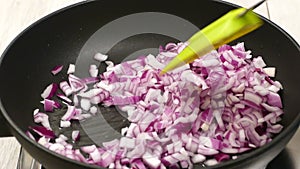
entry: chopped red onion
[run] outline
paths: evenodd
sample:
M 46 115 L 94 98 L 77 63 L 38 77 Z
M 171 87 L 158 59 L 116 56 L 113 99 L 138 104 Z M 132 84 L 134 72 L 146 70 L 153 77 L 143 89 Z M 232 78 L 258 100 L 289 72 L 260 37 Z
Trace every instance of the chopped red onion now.
M 72 140 L 74 141 L 78 141 L 80 138 L 80 134 L 79 130 L 76 130 L 72 131 Z
M 60 138 L 65 141 L 69 140 L 68 139 L 65 135 L 61 134 L 60 133 L 59 138 Z M 73 147 L 70 145 L 69 145 L 69 146 Z M 67 145 L 66 149 L 68 147 Z
M 266 66 L 265 62 L 264 61 L 261 56 L 256 57 L 258 58 L 253 58 L 253 63 L 256 68 L 262 68 Z
M 45 137 L 46 138 L 55 138 L 55 135 L 53 131 L 49 129 L 45 128 L 47 127 L 41 126 L 33 126 L 35 127 L 31 127 L 31 128 L 33 131 L 41 136 Z
M 80 105 L 83 110 L 88 111 L 89 111 L 89 110 L 91 106 L 91 102 L 87 99 L 82 98 L 80 101 Z
M 44 104 L 44 110 L 48 112 L 52 112 L 55 106 L 56 102 L 52 100 L 48 99 L 44 99 L 44 100 L 40 102 Z
M 78 92 L 78 91 L 87 89 L 87 87 L 84 81 L 76 76 L 72 74 L 71 75 L 70 73 L 68 78 L 71 89 L 74 92 Z M 67 93 L 66 95 L 68 96 Z
M 275 67 L 266 67 L 268 68 L 263 68 L 263 71 L 270 77 L 275 77 L 276 69 Z
M 72 94 L 73 92 L 70 86 L 66 81 L 62 81 L 61 83 L 60 81 L 60 88 L 64 93 L 67 97 L 68 96 Z
M 47 86 L 41 95 L 41 97 L 45 99 L 49 99 L 49 98 L 53 97 L 58 88 L 57 84 L 55 83 L 51 83 L 51 84 Z
M 193 163 L 199 163 L 205 161 L 206 157 L 204 155 L 200 154 L 197 154 L 193 155 L 192 159 L 191 159 Z
M 37 142 L 58 153 L 75 160 L 104 167 L 115 168 L 162 168 L 192 168 L 193 164 L 200 163 L 204 165 L 211 166 L 227 160 L 238 158 L 239 154 L 264 145 L 271 141 L 273 134 L 279 133 L 283 127 L 279 122 L 283 113 L 281 99 L 278 92 L 283 86 L 277 81 L 273 81 L 270 77 L 275 77 L 275 69 L 266 67 L 266 64 L 261 56 L 252 59 L 251 51 L 245 51 L 244 43 L 240 43 L 235 46 L 225 45 L 193 62 L 162 76 L 159 75 L 161 69 L 174 57 L 186 47 L 187 43 L 169 43 L 164 47 L 160 47 L 160 52 L 156 57 L 152 55 L 144 56 L 134 60 L 115 65 L 110 61 L 106 61 L 108 56 L 99 53 L 94 56 L 95 59 L 108 65 L 106 71 L 98 77 L 98 69 L 95 64 L 90 66 L 90 77 L 80 78 L 74 75 L 75 66 L 70 64 L 67 72 L 69 76 L 67 81 L 60 82 L 60 88 L 66 95 L 56 94 L 55 84 L 49 85 L 42 94 L 45 111 L 51 111 L 55 108 L 59 108 L 59 104 L 49 98 L 55 97 L 68 107 L 61 119 L 60 127 L 70 127 L 73 120 L 82 120 L 94 116 L 98 111 L 96 104 L 102 104 L 106 106 L 117 106 L 128 114 L 128 119 L 131 124 L 127 127 L 121 129 L 122 137 L 108 142 L 104 142 L 101 148 L 94 145 L 84 146 L 79 149 L 75 149 L 72 144 L 79 140 L 80 135 L 78 130 L 74 130 L 71 135 L 73 142 L 69 144 L 67 138 L 62 136 L 56 137 L 50 126 L 47 114 L 40 112 L 37 108 L 34 112 L 34 121 L 43 125 L 30 128 L 40 136 Z M 54 143 L 50 142 L 50 138 L 56 138 Z M 29 138 L 35 139 L 28 131 Z
M 98 75 L 98 69 L 96 65 L 90 65 L 90 67 L 89 72 L 91 77 L 97 77 Z
M 280 108 L 284 107 L 282 105 L 282 104 L 280 96 L 278 93 L 270 92 L 269 93 L 267 96 L 267 100 L 268 98 L 267 102 L 269 105 L 274 106 Z
M 102 62 L 107 60 L 108 56 L 100 53 L 96 53 L 94 57 L 94 59 L 99 61 Z
M 44 136 L 40 137 L 37 141 L 37 142 L 47 148 L 49 148 L 51 144 L 49 141 L 50 141 L 50 138 L 45 138 L 47 137 Z
M 49 150 L 56 151 L 63 150 L 61 151 L 65 150 L 65 149 L 64 145 L 57 143 L 53 143 L 55 144 L 52 144 L 49 146 Z
M 158 168 L 160 166 L 161 162 L 161 161 L 158 156 L 156 156 L 148 152 L 146 152 L 145 154 L 144 152 L 143 158 L 142 156 L 143 161 L 149 168 L 154 169 Z
M 49 119 L 48 115 L 44 113 L 40 112 L 36 112 L 38 113 L 34 113 L 34 122 L 37 123 L 41 123 L 42 125 L 43 126 L 49 130 L 52 130 L 50 126 Z M 37 111 L 39 111 L 38 108 Z
M 87 153 L 91 153 L 95 151 L 97 148 L 95 145 L 90 145 L 88 146 L 83 146 L 80 148 L 83 152 Z
M 75 73 L 75 65 L 73 64 L 69 64 L 68 71 L 67 69 L 67 74 L 70 74 Z
M 207 160 L 203 163 L 208 166 L 212 166 L 218 164 L 218 161 L 215 159 L 211 159 Z
M 63 67 L 63 65 L 58 65 L 54 67 L 51 71 L 52 74 L 55 75 L 62 71 Z
M 65 102 L 70 103 L 72 103 L 72 100 L 66 96 L 61 94 L 57 94 L 57 97 L 61 99 Z
M 90 156 L 93 161 L 93 163 L 100 163 L 101 161 L 101 155 L 98 149 L 95 149 L 93 152 L 89 153 Z
M 71 126 L 71 122 L 69 121 L 62 121 L 64 120 L 60 121 L 60 127 L 64 128 L 69 127 Z
M 67 111 L 66 112 L 62 118 L 61 119 L 65 121 L 69 121 L 74 117 L 76 112 L 75 107 L 75 106 L 68 105 Z
M 129 149 L 133 149 L 135 146 L 135 139 L 128 138 L 124 137 L 123 136 L 120 140 L 119 146 L 125 148 Z
M 91 114 L 94 115 L 98 112 L 98 110 L 96 106 L 92 106 L 89 111 L 90 111 Z

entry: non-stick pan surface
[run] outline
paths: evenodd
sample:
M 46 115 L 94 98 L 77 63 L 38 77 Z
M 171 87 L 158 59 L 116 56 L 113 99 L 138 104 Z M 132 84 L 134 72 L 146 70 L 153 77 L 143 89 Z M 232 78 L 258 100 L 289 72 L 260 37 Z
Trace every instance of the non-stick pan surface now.
M 28 152 L 48 169 L 73 168 L 98 168 L 85 164 L 79 163 L 56 154 L 44 148 L 25 136 L 28 126 L 34 125 L 32 115 L 33 109 L 40 105 L 40 94 L 44 87 L 53 81 L 58 82 L 67 77 L 62 73 L 54 77 L 50 74 L 50 70 L 59 63 L 67 67 L 71 63 L 76 63 L 79 69 L 78 76 L 85 76 L 84 72 L 87 72 L 86 66 L 91 64 L 93 55 L 97 52 L 107 53 L 112 61 L 118 63 L 135 55 L 157 51 L 158 47 L 172 41 L 183 41 L 198 30 L 235 7 L 219 2 L 194 0 L 185 2 L 163 1 L 144 1 L 134 0 L 130 1 L 100 0 L 80 3 L 56 12 L 42 19 L 25 30 L 14 40 L 1 57 L 0 74 L 1 111 L 13 134 Z M 299 95 L 300 77 L 296 75 L 300 61 L 300 54 L 299 47 L 291 37 L 272 23 L 267 20 L 262 28 L 232 43 L 245 42 L 247 48 L 252 50 L 254 55 L 262 55 L 269 66 L 277 66 L 277 79 L 281 81 L 284 87 L 283 96 L 285 114 L 282 121 L 285 128 L 271 143 L 259 149 L 243 155 L 236 160 L 227 162 L 216 166 L 222 168 L 256 168 L 260 164 L 265 164 L 277 155 L 284 147 L 297 129 L 300 119 L 298 101 Z M 99 129 L 89 134 L 79 123 L 74 125 L 72 129 L 80 129 L 84 133 L 76 147 L 97 142 L 97 138 L 108 137 L 117 137 L 120 128 L 127 125 L 126 119 L 114 108 L 101 108 L 101 118 L 104 123 L 90 122 L 91 128 L 95 127 Z M 71 130 L 58 130 L 59 116 L 60 112 L 55 112 L 49 117 L 56 134 L 62 132 L 68 135 Z M 134 34 L 131 30 L 138 31 Z M 127 35 L 122 34 L 127 31 Z

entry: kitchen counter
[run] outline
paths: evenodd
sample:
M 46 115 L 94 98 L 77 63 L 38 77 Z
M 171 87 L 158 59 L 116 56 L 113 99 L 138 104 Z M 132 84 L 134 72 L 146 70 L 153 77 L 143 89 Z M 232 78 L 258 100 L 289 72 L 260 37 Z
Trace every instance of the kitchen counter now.
M 82 1 L 83 0 L 0 0 L 0 50 L 0 54 L 2 54 L 7 45 L 24 29 L 31 24 L 42 17 L 54 11 L 74 3 Z M 254 10 L 258 13 L 271 20 L 276 23 L 288 32 L 291 36 L 295 38 L 298 43 L 300 43 L 300 2 L 299 0 L 291 0 L 287 1 L 277 0 L 271 0 Z M 0 169 L 16 169 L 20 149 L 20 145 L 14 137 L 5 137 L 0 139 Z M 300 130 L 299 130 L 290 142 L 285 150 L 280 156 L 284 156 L 288 153 L 296 168 L 292 169 L 300 169 Z M 245 7 L 249 7 L 259 0 L 225 0 Z M 278 157 L 282 159 L 283 157 Z

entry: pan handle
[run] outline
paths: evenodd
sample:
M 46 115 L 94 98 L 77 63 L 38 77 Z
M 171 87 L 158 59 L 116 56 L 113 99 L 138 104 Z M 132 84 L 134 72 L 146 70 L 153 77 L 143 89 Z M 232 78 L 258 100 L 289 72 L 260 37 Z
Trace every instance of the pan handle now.
M 11 134 L 9 129 L 7 125 L 7 123 L 3 117 L 2 118 L 2 114 L 0 111 L 0 137 L 4 137 L 11 136 L 13 135 Z

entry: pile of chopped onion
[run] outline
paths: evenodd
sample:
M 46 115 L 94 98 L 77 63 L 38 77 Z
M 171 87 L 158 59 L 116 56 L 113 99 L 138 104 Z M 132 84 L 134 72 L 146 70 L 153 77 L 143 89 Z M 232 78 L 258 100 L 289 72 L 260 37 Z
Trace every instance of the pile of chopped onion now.
M 89 71 L 91 76 L 83 79 L 74 76 L 75 66 L 71 63 L 67 73 L 69 79 L 62 81 L 58 84 L 52 83 L 46 87 L 41 96 L 43 98 L 44 110 L 34 109 L 34 122 L 42 124 L 30 128 L 27 132 L 28 136 L 49 149 L 72 159 L 82 162 L 110 168 L 135 168 L 140 169 L 149 168 L 153 169 L 176 168 L 191 168 L 198 163 L 205 165 L 214 165 L 227 160 L 238 158 L 239 154 L 262 146 L 270 142 L 274 134 L 279 133 L 283 127 L 279 122 L 283 113 L 281 99 L 278 93 L 282 88 L 280 83 L 272 79 L 275 75 L 275 68 L 267 67 L 261 56 L 252 58 L 250 51 L 245 51 L 244 44 L 240 43 L 235 46 L 225 45 L 193 62 L 162 76 L 159 75 L 161 69 L 187 45 L 183 43 L 170 43 L 160 48 L 160 52 L 156 57 L 152 55 L 142 56 L 137 59 L 115 65 L 110 61 L 106 61 L 107 56 L 99 53 L 95 55 L 95 59 L 108 65 L 106 71 L 98 76 L 98 68 L 92 64 Z M 70 127 L 73 120 L 83 120 L 97 114 L 97 105 L 112 106 L 117 106 L 123 111 L 127 113 L 130 125 L 121 130 L 122 137 L 105 143 L 99 147 L 95 145 L 84 146 L 79 149 L 75 149 L 72 143 L 80 141 L 80 134 L 78 130 L 74 130 L 70 139 L 62 134 L 58 136 L 52 131 L 47 114 L 62 107 L 62 103 L 67 106 L 65 113 L 61 118 L 60 128 Z M 63 68 L 60 66 L 51 72 L 56 75 Z M 92 88 L 87 86 L 93 84 Z

